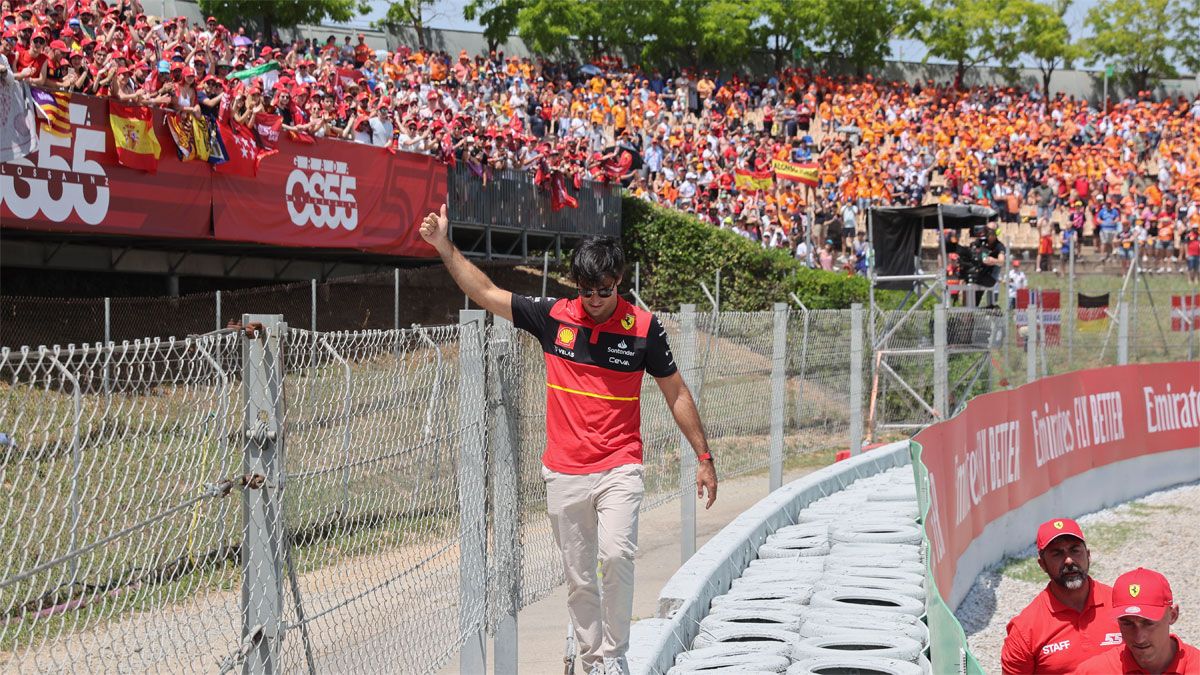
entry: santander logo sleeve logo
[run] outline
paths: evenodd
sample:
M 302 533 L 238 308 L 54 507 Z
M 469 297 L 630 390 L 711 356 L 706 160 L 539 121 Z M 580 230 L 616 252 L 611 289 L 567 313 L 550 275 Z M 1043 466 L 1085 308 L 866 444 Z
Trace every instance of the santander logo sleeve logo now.
M 294 167 L 287 179 L 285 186 L 285 204 L 292 223 L 298 226 L 312 225 L 318 228 L 334 228 L 342 227 L 348 231 L 354 231 L 358 225 L 358 207 L 354 193 L 357 183 L 346 162 L 302 156 L 295 156 L 293 163 Z
M 88 128 L 88 112 L 85 106 L 73 103 L 68 106 L 73 135 L 64 138 L 40 128 L 37 154 L 0 165 L 0 202 L 20 219 L 35 219 L 39 213 L 48 220 L 59 223 L 67 221 L 74 212 L 85 224 L 96 225 L 102 222 L 108 213 L 110 198 L 109 180 L 102 164 L 88 157 L 90 153 L 104 153 L 106 137 L 105 131 Z

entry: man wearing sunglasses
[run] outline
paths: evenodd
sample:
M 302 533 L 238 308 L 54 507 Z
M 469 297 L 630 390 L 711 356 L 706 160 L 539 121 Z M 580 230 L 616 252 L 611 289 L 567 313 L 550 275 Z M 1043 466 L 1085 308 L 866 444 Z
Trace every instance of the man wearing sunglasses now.
M 642 442 L 640 435 L 640 396 L 644 370 L 654 376 L 679 427 L 697 454 L 696 492 L 709 509 L 716 499 L 717 476 L 696 405 L 673 360 L 664 329 L 656 317 L 628 303 L 616 293 L 626 265 L 618 242 L 605 236 L 583 242 L 572 256 L 571 275 L 580 290 L 577 298 L 547 299 L 522 296 L 498 288 L 449 241 L 446 205 L 437 213 L 430 213 L 421 224 L 421 237 L 435 248 L 460 288 L 480 306 L 540 339 L 546 366 L 546 408 L 547 442 L 542 461 L 550 521 L 563 561 L 568 587 L 568 607 L 581 660 L 588 675 L 625 675 L 632 608 L 638 513 L 643 493 Z

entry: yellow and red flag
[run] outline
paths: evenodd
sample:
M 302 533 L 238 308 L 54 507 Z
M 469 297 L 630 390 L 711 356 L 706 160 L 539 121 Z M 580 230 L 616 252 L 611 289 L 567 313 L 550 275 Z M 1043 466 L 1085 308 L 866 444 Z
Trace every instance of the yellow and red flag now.
M 772 168 L 779 179 L 795 181 L 811 187 L 817 187 L 819 178 L 819 165 L 815 162 L 795 163 L 780 159 L 773 159 Z
M 740 190 L 769 190 L 773 185 L 774 181 L 770 171 L 763 171 L 759 172 L 740 169 L 736 169 L 734 178 L 736 187 Z
M 109 100 L 110 124 L 113 132 L 118 161 L 121 165 L 155 174 L 161 152 L 161 148 L 153 127 L 151 108 L 136 106 L 128 106 Z
M 69 108 L 71 93 L 63 91 L 48 91 L 35 87 L 31 87 L 31 96 L 41 111 L 43 118 L 43 127 L 52 134 L 62 137 L 71 137 L 71 128 Z

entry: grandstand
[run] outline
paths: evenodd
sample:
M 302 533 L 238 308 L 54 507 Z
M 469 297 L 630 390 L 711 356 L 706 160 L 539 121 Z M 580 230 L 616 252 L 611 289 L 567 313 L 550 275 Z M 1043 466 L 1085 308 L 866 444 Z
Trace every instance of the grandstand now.
M 1009 246 L 1027 251 L 1073 227 L 1082 237 L 1080 264 L 1104 257 L 1099 242 L 1128 221 L 1131 240 L 1170 252 L 1153 267 L 1183 271 L 1184 239 L 1200 225 L 1200 99 L 1139 95 L 1116 100 L 1103 112 L 1088 100 L 1060 93 L 1046 100 L 1036 89 L 877 80 L 796 67 L 754 74 L 701 71 L 645 72 L 606 56 L 587 66 L 514 52 L 452 50 L 420 51 L 381 34 L 307 28 L 287 41 L 200 16 L 195 4 L 146 2 L 140 11 L 109 9 L 105 3 L 40 1 L 18 4 L 5 20 L 3 53 L 17 79 L 29 83 L 53 117 L 53 91 L 65 90 L 87 111 L 77 128 L 110 134 L 106 101 L 153 106 L 152 123 L 167 156 L 190 128 L 213 171 L 212 217 L 205 220 L 202 196 L 173 194 L 163 203 L 192 205 L 193 221 L 148 226 L 149 205 L 130 224 L 82 211 L 59 220 L 31 206 L 2 205 L 5 230 L 142 236 L 87 250 L 55 250 L 64 239 L 24 241 L 4 258 L 9 267 L 33 259 L 124 260 L 129 245 L 152 244 L 153 271 L 175 279 L 203 246 L 167 247 L 165 239 L 232 241 L 336 251 L 336 256 L 300 255 L 301 265 L 258 264 L 257 279 L 297 279 L 377 271 L 386 256 L 428 257 L 409 229 L 417 213 L 441 199 L 443 165 L 458 203 L 474 205 L 474 213 L 453 214 L 463 247 L 482 256 L 525 258 L 531 249 L 562 248 L 563 238 L 613 228 L 616 209 L 604 186 L 618 184 L 635 196 L 686 211 L 766 245 L 794 250 L 802 241 L 817 267 L 825 241 L 831 243 L 830 267 L 855 253 L 842 237 L 846 224 L 861 229 L 870 205 L 982 204 L 1000 211 Z M 341 139 L 388 150 L 390 171 L 412 179 L 389 187 L 407 192 L 403 201 L 361 210 L 357 219 L 378 230 L 382 212 L 406 219 L 372 241 L 356 236 L 316 239 L 297 234 L 285 220 L 273 232 L 257 232 L 236 220 L 240 210 L 278 207 L 273 203 L 229 202 L 225 176 L 279 172 L 310 150 L 344 169 L 344 155 L 369 164 L 375 155 L 339 147 Z M 328 208 L 355 209 L 380 170 L 352 174 L 358 194 L 304 184 L 306 201 L 330 200 Z M 190 181 L 205 171 L 167 158 L 155 178 L 124 170 L 108 179 L 161 188 L 172 180 Z M 278 250 L 239 246 L 237 258 L 280 258 Z M 242 275 L 253 266 L 216 256 L 222 268 Z M 324 205 L 316 204 L 309 225 L 338 227 L 338 219 L 314 217 Z M 1106 201 L 1118 211 L 1101 229 L 1099 214 Z M 513 195 L 531 180 L 543 197 Z M 471 178 L 503 195 L 469 185 Z M 66 245 L 98 243 L 71 237 Z

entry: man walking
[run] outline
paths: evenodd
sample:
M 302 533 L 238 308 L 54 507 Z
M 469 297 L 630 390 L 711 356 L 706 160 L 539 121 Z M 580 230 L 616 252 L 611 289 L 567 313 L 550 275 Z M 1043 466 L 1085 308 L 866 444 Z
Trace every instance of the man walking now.
M 1175 603 L 1169 583 L 1163 575 L 1155 571 L 1139 567 L 1118 577 L 1114 583 L 1112 595 L 1113 609 L 1123 640 L 1122 647 L 1104 652 L 1082 663 L 1075 672 L 1079 675 L 1107 675 L 1113 673 L 1167 675 L 1186 675 L 1200 672 L 1200 650 L 1186 643 L 1170 631 L 1179 616 L 1179 605 Z
M 623 254 L 616 240 L 604 236 L 583 242 L 573 255 L 570 274 L 579 288 L 578 298 L 557 300 L 520 296 L 499 288 L 461 254 L 448 237 L 448 221 L 444 204 L 440 213 L 430 213 L 419 227 L 423 239 L 436 249 L 458 286 L 478 305 L 540 339 L 546 365 L 546 411 L 547 443 L 542 459 L 550 521 L 563 561 L 568 587 L 568 607 L 581 660 L 588 675 L 624 675 L 632 611 L 638 512 L 643 492 L 642 441 L 640 435 L 640 395 L 643 370 L 653 375 L 677 424 L 697 454 L 696 494 L 710 507 L 716 499 L 717 477 L 696 405 L 673 360 L 664 329 L 656 317 L 626 302 L 616 293 L 626 267 Z
M 1051 580 L 1047 585 L 1022 612 L 1009 622 L 1001 654 L 1001 667 L 1004 675 L 1072 673 L 1084 661 L 1121 644 L 1121 634 L 1111 613 L 1113 589 L 1089 577 L 1090 555 L 1080 527 L 1073 519 L 1061 518 L 1042 523 L 1037 532 L 1038 564 Z

